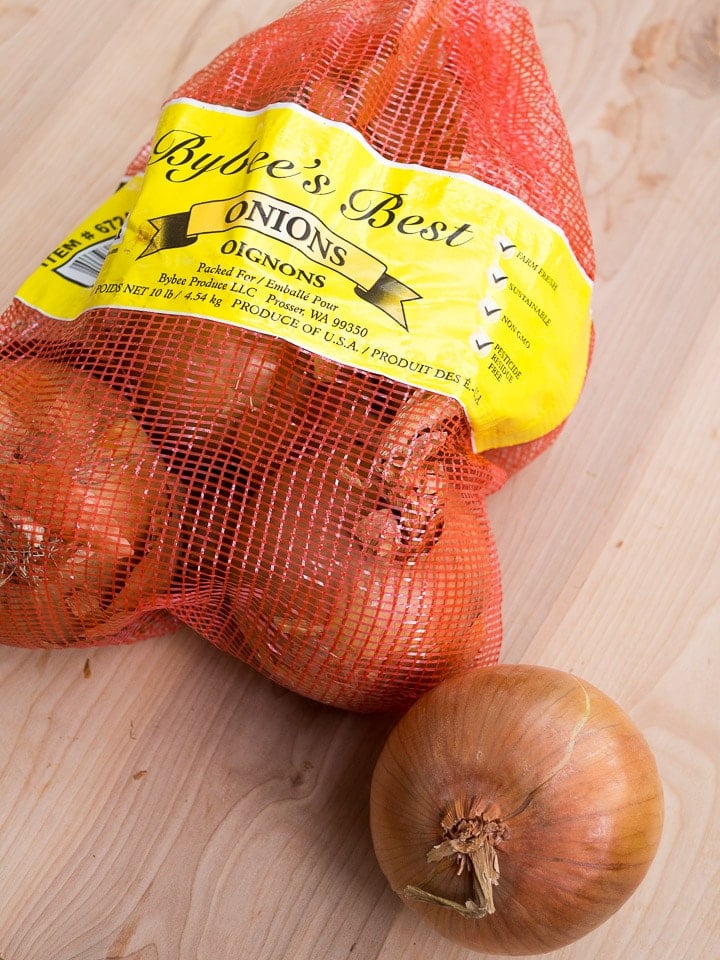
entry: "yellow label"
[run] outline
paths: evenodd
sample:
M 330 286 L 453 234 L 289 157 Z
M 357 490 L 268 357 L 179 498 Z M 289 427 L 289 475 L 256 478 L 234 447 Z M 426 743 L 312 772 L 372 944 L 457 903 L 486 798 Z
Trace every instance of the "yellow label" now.
M 161 116 L 143 182 L 117 243 L 111 248 L 84 304 L 200 316 L 277 336 L 324 357 L 458 399 L 467 412 L 477 450 L 535 439 L 561 423 L 575 406 L 584 378 L 590 333 L 591 282 L 577 262 L 562 231 L 514 197 L 467 176 L 391 162 L 378 155 L 351 127 L 324 119 L 296 105 L 279 104 L 251 113 L 181 99 L 169 103 Z M 73 312 L 57 308 L 45 311 L 58 317 Z

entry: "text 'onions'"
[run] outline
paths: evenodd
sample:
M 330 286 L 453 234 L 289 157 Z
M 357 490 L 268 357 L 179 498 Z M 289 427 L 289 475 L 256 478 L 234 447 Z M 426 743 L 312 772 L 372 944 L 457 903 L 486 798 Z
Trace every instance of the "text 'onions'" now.
M 630 896 L 647 872 L 660 840 L 663 812 L 662 789 L 654 758 L 643 736 L 619 706 L 589 683 L 555 669 L 520 665 L 479 668 L 445 681 L 420 698 L 393 730 L 378 761 L 372 783 L 371 826 L 378 862 L 394 890 L 442 935 L 466 947 L 492 954 L 527 955 L 555 950 L 584 936 L 612 915 Z

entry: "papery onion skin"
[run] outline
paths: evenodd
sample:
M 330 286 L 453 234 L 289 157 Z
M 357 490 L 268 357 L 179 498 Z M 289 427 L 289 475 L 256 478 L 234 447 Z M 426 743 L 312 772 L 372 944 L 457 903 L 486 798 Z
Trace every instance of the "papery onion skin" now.
M 643 735 L 616 703 L 592 685 L 560 670 L 526 665 L 481 667 L 445 681 L 417 701 L 391 733 L 376 765 L 371 789 L 371 829 L 377 859 L 392 888 L 444 937 L 471 949 L 499 955 L 531 955 L 552 951 L 581 938 L 606 920 L 625 902 L 645 876 L 659 845 L 663 815 L 662 788 L 655 760 Z M 494 848 L 500 875 L 492 889 L 495 912 L 474 919 L 454 908 L 417 899 L 419 890 L 463 906 L 474 894 L 468 871 L 458 876 L 459 856 L 428 862 L 427 854 L 445 840 L 441 819 L 458 820 L 472 811 L 484 810 L 496 826 Z

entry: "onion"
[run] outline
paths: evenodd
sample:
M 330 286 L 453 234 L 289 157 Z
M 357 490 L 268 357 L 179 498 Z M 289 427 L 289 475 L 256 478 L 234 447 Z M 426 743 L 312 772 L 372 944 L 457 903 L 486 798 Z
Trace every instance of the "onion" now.
M 496 559 L 481 499 L 476 496 L 480 477 L 466 461 L 451 457 L 412 456 L 406 448 L 404 465 L 389 430 L 374 459 L 350 439 L 310 450 L 299 460 L 289 460 L 275 479 L 262 489 L 255 509 L 247 514 L 238 540 L 243 547 L 230 562 L 238 574 L 237 615 L 241 640 L 234 651 L 266 675 L 294 691 L 332 705 L 362 711 L 404 706 L 444 676 L 475 664 L 493 648 L 488 640 L 499 627 Z
M 172 502 L 172 487 L 177 485 L 121 394 L 88 375 L 47 360 L 27 359 L 0 364 L 0 642 L 24 646 L 95 643 L 124 628 L 144 603 L 150 609 L 170 587 L 170 558 L 176 517 Z
M 309 362 L 298 348 L 278 338 L 211 320 L 185 316 L 94 310 L 79 319 L 74 333 L 80 366 L 95 373 L 100 373 L 126 392 L 143 423 L 176 469 L 195 470 L 195 463 L 233 457 L 248 469 L 267 469 L 278 436 L 282 436 L 283 450 L 287 443 L 286 434 L 291 425 L 301 421 L 306 412 L 304 399 L 314 381 L 303 373 Z
M 407 12 L 399 32 L 395 11 L 389 8 L 386 16 L 382 6 L 374 10 L 372 20 L 358 25 L 343 38 L 343 46 L 334 62 L 326 64 L 311 77 L 306 77 L 293 98 L 309 109 L 329 119 L 350 124 L 376 149 L 389 159 L 441 169 L 446 168 L 470 172 L 470 160 L 465 158 L 468 131 L 466 98 L 462 94 L 463 80 L 437 31 L 437 9 L 431 4 L 417 4 Z M 443 121 L 437 122 L 438 111 Z
M 636 888 L 648 870 L 659 843 L 663 812 L 662 789 L 654 759 L 644 737 L 618 705 L 590 684 L 562 671 L 523 665 L 503 665 L 477 669 L 447 680 L 419 699 L 390 734 L 374 771 L 371 794 L 371 828 L 377 859 L 392 888 L 443 936 L 469 948 L 494 954 L 529 955 L 557 949 L 585 935 L 613 914 Z

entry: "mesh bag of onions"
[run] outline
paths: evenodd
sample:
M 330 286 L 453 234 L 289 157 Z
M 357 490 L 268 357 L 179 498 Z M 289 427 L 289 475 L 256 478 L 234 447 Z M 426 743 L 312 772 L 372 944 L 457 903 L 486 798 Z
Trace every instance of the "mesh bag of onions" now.
M 552 442 L 580 395 L 591 347 L 592 244 L 569 141 L 525 10 L 510 0 L 306 0 L 279 20 L 238 40 L 180 88 L 161 110 L 156 134 L 121 175 L 121 185 L 23 284 L 0 320 L 0 642 L 35 648 L 132 642 L 183 624 L 280 684 L 322 702 L 361 711 L 404 707 L 447 675 L 497 661 L 501 645 L 500 572 L 485 509 L 486 498 Z

